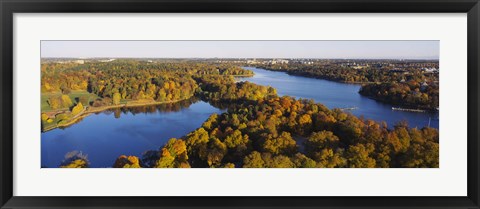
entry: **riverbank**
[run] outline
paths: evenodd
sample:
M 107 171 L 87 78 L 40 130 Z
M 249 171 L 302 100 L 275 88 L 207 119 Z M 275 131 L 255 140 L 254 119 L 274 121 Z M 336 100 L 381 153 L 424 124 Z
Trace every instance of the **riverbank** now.
M 305 73 L 299 73 L 286 70 L 278 69 L 263 68 L 254 66 L 246 66 L 248 67 L 252 67 L 262 69 L 269 71 L 276 72 L 282 72 L 288 74 L 288 75 L 297 76 L 308 78 L 320 79 L 329 81 L 341 83 L 346 84 L 353 84 L 357 85 L 368 84 L 381 83 L 385 83 L 383 82 L 362 82 L 348 81 L 344 81 L 336 79 L 332 79 L 327 77 L 323 77 L 312 75 Z
M 282 72 L 287 74 L 287 75 L 303 77 L 323 80 L 340 83 L 345 84 L 359 85 L 374 84 L 384 84 L 388 82 L 352 82 L 333 79 L 306 74 L 293 72 L 287 70 L 275 69 L 264 68 L 260 68 L 258 69 L 262 69 L 273 72 Z M 397 103 L 386 99 L 368 95 L 362 93 L 360 88 L 358 93 L 362 96 L 373 100 L 379 102 L 390 105 L 394 105 L 402 109 L 416 109 L 421 110 L 427 112 L 435 112 L 439 110 L 437 108 L 433 108 L 421 105 L 406 105 L 402 103 Z M 415 112 L 417 111 L 412 111 Z
M 231 75 L 234 77 L 252 77 L 256 74 L 246 74 L 244 75 Z
M 395 105 L 392 110 L 404 111 L 415 112 L 438 112 L 438 109 L 436 108 L 432 108 L 420 106 L 415 106 L 402 104 L 389 101 L 385 100 L 381 98 L 376 97 L 367 95 L 365 95 L 359 92 L 360 95 L 367 98 L 371 99 L 378 102 L 390 105 Z M 414 111 L 408 111 L 410 110 L 416 110 Z
M 53 126 L 42 127 L 42 132 L 45 132 L 53 130 L 57 128 L 62 128 L 70 126 L 78 122 L 82 119 L 94 113 L 97 113 L 105 111 L 111 109 L 127 107 L 138 107 L 156 105 L 165 104 L 169 104 L 178 102 L 193 98 L 193 94 L 192 96 L 188 98 L 170 101 L 163 102 L 153 101 L 149 100 L 148 102 L 138 101 L 131 101 L 124 104 L 112 105 L 97 107 L 93 107 L 91 106 L 87 107 L 81 112 L 71 118 L 67 121 L 60 124 L 52 125 Z M 58 115 L 58 111 L 52 111 L 48 112 L 42 112 L 50 116 L 52 112 L 57 112 Z M 67 113 L 66 111 L 63 113 Z
M 335 82 L 346 84 L 353 84 L 357 85 L 370 84 L 376 84 L 385 83 L 383 82 L 360 82 L 350 81 L 346 81 L 335 79 L 331 79 L 327 77 L 323 77 L 307 74 L 291 72 L 290 71 L 274 70 L 267 69 L 265 70 L 274 71 L 283 72 L 289 75 L 305 77 L 306 78 L 322 79 L 325 80 Z
M 258 76 L 243 79 L 243 81 L 247 81 L 261 85 L 274 87 L 280 96 L 287 95 L 297 98 L 311 99 L 322 104 L 331 109 L 335 108 L 358 107 L 358 109 L 347 111 L 358 117 L 362 116 L 366 119 L 370 119 L 376 121 L 385 121 L 391 127 L 400 121 L 408 120 L 409 126 L 422 128 L 428 125 L 429 118 L 436 119 L 439 117 L 438 111 L 427 111 L 423 113 L 403 111 L 393 111 L 391 107 L 404 107 L 401 105 L 393 105 L 375 100 L 359 94 L 360 85 L 347 84 L 340 82 L 336 82 L 323 79 L 309 78 L 302 76 L 289 75 L 283 72 L 267 70 L 260 68 L 254 68 L 246 67 L 246 69 L 251 70 Z M 439 124 L 438 120 L 432 120 L 430 127 L 438 128 Z

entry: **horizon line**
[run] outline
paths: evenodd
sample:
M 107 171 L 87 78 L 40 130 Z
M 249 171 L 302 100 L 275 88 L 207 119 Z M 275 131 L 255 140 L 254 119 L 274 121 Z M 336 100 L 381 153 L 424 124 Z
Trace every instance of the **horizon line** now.
M 123 59 L 340 59 L 354 59 L 375 60 L 401 60 L 399 59 L 406 60 L 439 60 L 439 58 L 324 58 L 302 57 L 295 58 L 279 57 L 240 57 L 242 58 L 234 57 L 41 57 L 41 59 L 53 59 L 57 58 L 66 59 L 98 59 L 102 58 Z

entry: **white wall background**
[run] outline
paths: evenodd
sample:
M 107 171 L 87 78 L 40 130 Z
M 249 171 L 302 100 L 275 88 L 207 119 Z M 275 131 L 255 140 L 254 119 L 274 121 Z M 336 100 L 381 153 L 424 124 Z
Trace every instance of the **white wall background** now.
M 313 196 L 350 196 L 354 195 L 371 196 L 466 196 L 467 186 L 467 125 L 467 14 L 14 14 L 14 196 L 135 196 L 246 195 Z M 436 169 L 40 169 L 40 40 L 440 40 L 440 89 L 440 168 Z

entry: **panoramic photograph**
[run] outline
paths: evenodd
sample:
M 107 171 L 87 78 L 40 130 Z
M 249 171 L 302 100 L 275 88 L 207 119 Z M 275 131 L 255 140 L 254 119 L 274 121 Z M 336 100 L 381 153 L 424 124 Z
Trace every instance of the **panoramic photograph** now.
M 363 41 L 164 41 L 41 41 L 41 116 L 41 168 L 439 168 L 439 41 L 431 40 Z

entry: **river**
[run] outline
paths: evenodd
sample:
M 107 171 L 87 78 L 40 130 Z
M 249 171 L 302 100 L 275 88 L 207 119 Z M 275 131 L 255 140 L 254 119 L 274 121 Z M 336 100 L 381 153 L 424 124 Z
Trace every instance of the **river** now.
M 263 69 L 251 67 L 243 67 L 246 69 L 251 70 L 256 74 L 252 77 L 237 78 L 241 81 L 247 81 L 261 85 L 271 86 L 277 89 L 277 93 L 281 96 L 285 95 L 292 96 L 296 98 L 312 99 L 325 105 L 330 108 L 350 108 L 355 107 L 358 109 L 347 110 L 358 117 L 362 116 L 367 119 L 372 119 L 376 121 L 385 121 L 389 127 L 403 120 L 407 121 L 410 127 L 416 127 L 421 128 L 430 125 L 430 127 L 439 128 L 439 113 L 417 112 L 393 111 L 391 105 L 375 101 L 375 100 L 362 96 L 358 92 L 361 86 L 358 84 L 350 84 L 342 83 L 320 79 L 310 78 L 300 76 L 290 75 L 284 72 L 270 71 Z
M 197 99 L 192 99 L 176 103 L 151 106 L 128 108 L 118 108 L 87 116 L 81 121 L 69 127 L 61 129 L 55 129 L 41 134 L 41 167 L 58 167 L 67 153 L 74 151 L 80 151 L 88 156 L 90 166 L 96 168 L 111 167 L 119 155 L 130 155 L 141 156 L 146 150 L 157 150 L 167 142 L 171 137 L 179 138 L 200 127 L 203 122 L 213 113 L 221 113 L 225 111 Z M 349 111 L 354 115 L 372 119 L 378 121 L 385 121 L 390 126 L 401 120 L 406 120 L 413 127 L 421 127 L 428 126 L 430 119 L 430 127 L 439 128 L 438 114 L 392 111 L 391 105 L 381 103 L 362 96 L 358 92 L 360 85 L 340 83 L 324 80 L 289 75 L 283 72 L 268 71 L 263 69 L 245 67 L 255 72 L 255 76 L 246 78 L 237 78 L 242 81 L 247 81 L 262 85 L 267 85 L 276 88 L 279 95 L 287 95 L 299 98 L 312 99 L 331 108 L 344 108 L 355 107 L 359 108 Z

